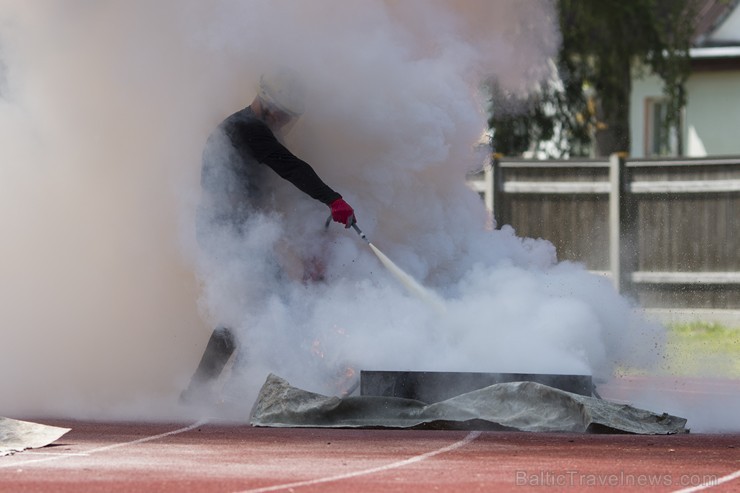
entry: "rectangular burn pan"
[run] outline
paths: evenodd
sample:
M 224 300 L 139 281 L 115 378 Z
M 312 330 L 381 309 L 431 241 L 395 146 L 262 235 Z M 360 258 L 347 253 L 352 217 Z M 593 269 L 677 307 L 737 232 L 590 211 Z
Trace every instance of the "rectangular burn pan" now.
M 361 370 L 360 381 L 360 394 L 371 396 L 398 397 L 418 400 L 427 403 L 439 402 L 462 394 L 500 383 L 527 381 L 535 382 L 566 391 L 586 396 L 593 396 L 593 386 L 592 377 L 588 375 L 530 374 L 510 373 L 433 372 L 413 371 L 383 371 Z

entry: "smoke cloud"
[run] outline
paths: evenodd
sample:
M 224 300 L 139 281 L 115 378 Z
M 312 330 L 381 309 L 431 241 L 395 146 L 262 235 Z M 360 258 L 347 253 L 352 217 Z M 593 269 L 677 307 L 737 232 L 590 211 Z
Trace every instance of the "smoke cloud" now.
M 608 283 L 572 263 L 557 263 L 553 246 L 546 241 L 519 238 L 511 228 L 488 231 L 482 201 L 465 185 L 465 173 L 482 161 L 473 149 L 486 125 L 478 83 L 493 73 L 510 90 L 527 91 L 548 74 L 547 59 L 556 53 L 559 41 L 552 3 L 547 1 L 241 1 L 95 1 L 31 2 L 0 0 L 0 212 L 3 224 L 0 371 L 0 413 L 72 413 L 76 416 L 168 417 L 180 412 L 174 402 L 196 365 L 211 329 L 220 322 L 233 326 L 240 340 L 240 355 L 224 392 L 248 408 L 270 370 L 307 389 L 333 393 L 339 373 L 348 367 L 359 369 L 580 373 L 608 379 L 617 364 L 649 364 L 659 353 L 663 330 L 642 320 Z M 441 314 L 407 292 L 354 233 L 334 224 L 324 229 L 328 209 L 275 178 L 272 194 L 278 213 L 254 217 L 246 235 L 214 238 L 233 260 L 227 267 L 201 255 L 194 234 L 201 152 L 208 134 L 223 118 L 251 103 L 260 74 L 282 64 L 303 73 L 309 92 L 307 111 L 286 137 L 288 145 L 355 208 L 362 231 L 394 262 L 445 300 L 446 310 Z M 324 281 L 301 281 L 305 265 L 322 266 Z M 285 266 L 280 277 L 268 261 L 275 257 Z

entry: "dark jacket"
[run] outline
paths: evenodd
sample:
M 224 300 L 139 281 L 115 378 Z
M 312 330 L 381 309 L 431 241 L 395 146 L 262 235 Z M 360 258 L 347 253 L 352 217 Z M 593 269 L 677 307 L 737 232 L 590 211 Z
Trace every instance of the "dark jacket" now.
M 341 196 L 322 181 L 309 164 L 294 155 L 280 143 L 267 125 L 255 115 L 251 108 L 247 107 L 224 120 L 208 138 L 203 154 L 201 181 L 203 196 L 201 207 L 203 213 L 212 221 L 240 224 L 252 210 L 258 209 L 265 192 L 265 178 L 270 169 L 311 197 L 328 205 Z

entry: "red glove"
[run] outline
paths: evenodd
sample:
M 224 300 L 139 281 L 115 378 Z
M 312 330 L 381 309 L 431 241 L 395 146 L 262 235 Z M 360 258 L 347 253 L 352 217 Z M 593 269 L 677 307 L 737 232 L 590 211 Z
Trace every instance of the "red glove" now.
M 354 209 L 348 204 L 340 197 L 330 204 L 332 219 L 336 222 L 343 223 L 347 229 L 355 222 Z

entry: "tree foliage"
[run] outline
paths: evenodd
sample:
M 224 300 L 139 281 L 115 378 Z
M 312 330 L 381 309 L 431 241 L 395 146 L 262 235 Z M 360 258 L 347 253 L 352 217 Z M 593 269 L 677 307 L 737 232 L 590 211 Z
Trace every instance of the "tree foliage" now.
M 601 156 L 630 149 L 629 104 L 633 70 L 644 66 L 662 79 L 669 109 L 668 124 L 675 125 L 686 102 L 684 87 L 690 71 L 689 50 L 696 17 L 696 0 L 558 0 L 557 11 L 562 39 L 552 81 L 543 81 L 539 91 L 524 97 L 503 92 L 494 80 L 490 81 L 492 112 L 489 123 L 493 130 L 496 151 L 515 156 L 526 150 L 539 150 L 550 156 L 595 154 Z

